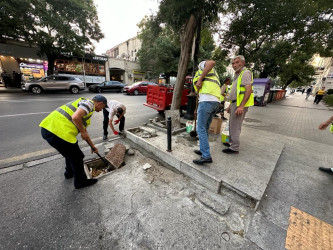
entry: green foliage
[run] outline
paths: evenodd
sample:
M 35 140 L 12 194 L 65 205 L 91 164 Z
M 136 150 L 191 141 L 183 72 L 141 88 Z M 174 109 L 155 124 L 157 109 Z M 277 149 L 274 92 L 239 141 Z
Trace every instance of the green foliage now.
M 281 76 L 284 82 L 284 86 L 296 81 L 299 85 L 311 78 L 312 70 L 306 67 L 304 68 L 305 72 L 299 76 L 295 76 L 295 73 L 300 72 L 301 65 L 307 63 L 314 53 L 320 53 L 327 56 L 332 55 L 332 1 L 325 0 L 321 1 L 303 0 L 297 0 L 293 1 L 281 0 L 276 1 L 260 0 L 243 1 L 229 0 L 228 7 L 225 12 L 226 22 L 221 26 L 222 30 L 220 36 L 223 48 L 228 52 L 232 51 L 245 56 L 248 65 L 261 77 L 272 77 Z M 304 75 L 307 71 L 308 75 Z
M 141 31 L 138 37 L 142 42 L 141 47 L 137 54 L 142 69 L 150 72 L 149 77 L 152 78 L 157 78 L 162 72 L 167 74 L 178 71 L 178 65 L 181 48 L 180 47 L 180 39 L 179 34 L 175 33 L 170 27 L 171 26 L 160 25 L 158 17 L 150 16 L 143 19 L 138 26 L 141 30 Z M 212 35 L 212 31 L 207 27 L 204 27 L 201 31 L 201 41 L 199 49 L 199 60 L 212 58 L 212 55 L 215 48 L 215 43 Z M 194 63 L 188 65 L 188 70 L 190 71 Z
M 0 20 L 3 26 L 3 20 L 7 23 L 12 30 L 5 28 L 0 38 L 13 39 L 20 39 L 39 46 L 40 54 L 44 54 L 48 57 L 50 65 L 53 65 L 53 60 L 62 52 L 68 52 L 82 56 L 85 51 L 93 52 L 94 48 L 91 40 L 98 41 L 104 37 L 100 28 L 96 9 L 92 0 L 35 0 L 14 0 L 12 1 L 5 1 L 6 4 L 0 6 Z M 11 12 L 7 21 L 4 15 L 7 11 Z M 53 67 L 48 68 L 53 72 Z
M 324 96 L 323 100 L 327 105 L 332 106 L 333 106 L 333 95 L 331 94 L 332 95 L 328 95 Z

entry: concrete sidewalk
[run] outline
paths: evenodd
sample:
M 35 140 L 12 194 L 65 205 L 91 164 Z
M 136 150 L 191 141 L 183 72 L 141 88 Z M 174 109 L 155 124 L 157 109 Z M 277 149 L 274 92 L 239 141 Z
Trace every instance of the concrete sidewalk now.
M 55 156 L 48 161 L 22 166 L 19 170 L 0 174 L 0 200 L 1 204 L 0 249 L 45 248 L 130 249 L 284 249 L 291 205 L 306 212 L 329 224 L 333 224 L 332 212 L 333 207 L 331 191 L 333 187 L 332 176 L 318 171 L 319 166 L 327 167 L 332 166 L 333 136 L 329 131 L 318 131 L 318 125 L 333 114 L 324 104 L 312 105 L 313 99 L 304 100 L 305 96 L 299 92 L 279 102 L 270 104 L 265 107 L 252 107 L 246 117 L 241 137 L 241 154 L 223 156 L 220 136 L 210 136 L 214 164 L 208 167 L 192 166 L 191 160 L 197 157 L 193 152 L 197 145 L 180 136 L 174 138 L 172 153 L 165 152 L 166 146 L 164 140 L 149 139 L 149 144 L 160 150 L 155 154 L 146 146 L 141 146 L 128 140 L 120 142 L 131 144 L 135 151 L 135 156 L 125 156 L 125 166 L 100 179 L 98 184 L 82 190 L 74 190 L 72 180 L 63 180 L 63 158 Z M 143 171 L 142 166 L 148 162 L 152 167 Z M 174 172 L 164 167 L 174 167 Z M 168 164 L 159 164 L 166 159 Z M 89 155 L 87 147 L 84 154 Z M 179 163 L 179 169 L 173 165 Z

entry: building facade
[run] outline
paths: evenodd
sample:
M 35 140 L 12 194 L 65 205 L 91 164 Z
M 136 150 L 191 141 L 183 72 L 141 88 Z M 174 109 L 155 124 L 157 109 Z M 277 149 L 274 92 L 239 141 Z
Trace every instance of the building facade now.
M 331 57 L 320 57 L 319 55 L 315 55 L 311 61 L 310 63 L 315 69 L 315 79 L 313 83 L 314 83 L 314 93 L 323 87 L 327 90 L 329 89 L 333 89 L 333 58 Z
M 124 42 L 119 44 L 108 50 L 106 52 L 107 57 L 118 59 L 123 59 L 129 61 L 138 61 L 137 54 L 138 51 L 141 47 L 141 41 L 136 37 L 134 37 Z

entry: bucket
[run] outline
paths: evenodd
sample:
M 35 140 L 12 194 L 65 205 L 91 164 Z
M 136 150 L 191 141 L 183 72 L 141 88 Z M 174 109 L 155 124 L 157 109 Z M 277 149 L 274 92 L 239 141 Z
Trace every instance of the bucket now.
M 221 141 L 224 143 L 228 143 L 229 141 L 229 132 L 228 131 L 224 131 L 222 132 Z
M 194 130 L 194 121 L 187 121 L 186 124 L 186 132 L 189 133 L 193 130 Z

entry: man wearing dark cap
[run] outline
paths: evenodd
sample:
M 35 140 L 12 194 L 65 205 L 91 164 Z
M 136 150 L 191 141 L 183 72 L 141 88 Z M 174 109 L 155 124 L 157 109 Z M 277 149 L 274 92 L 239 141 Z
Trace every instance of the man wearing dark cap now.
M 103 125 L 103 140 L 106 140 L 108 135 L 108 127 L 109 125 L 115 135 L 122 134 L 124 130 L 125 123 L 125 119 L 126 107 L 121 103 L 115 100 L 109 100 L 107 104 L 107 107 L 103 109 L 103 114 L 104 118 Z M 115 129 L 112 123 L 115 115 L 116 115 L 118 119 L 114 121 L 115 126 L 116 125 L 120 122 L 119 127 L 119 132 L 115 130 Z
M 101 95 L 97 95 L 91 100 L 82 97 L 74 101 L 61 106 L 52 112 L 45 118 L 44 118 L 40 124 L 42 137 L 63 156 L 64 156 L 66 165 L 64 174 L 66 179 L 74 178 L 74 185 L 76 189 L 83 188 L 94 184 L 98 181 L 95 179 L 87 179 L 84 170 L 84 165 L 83 161 L 84 155 L 80 149 L 76 138 L 79 133 L 81 133 L 81 138 L 89 143 L 92 147 L 91 151 L 97 154 L 98 150 L 91 140 L 86 128 L 90 125 L 90 119 L 94 111 L 98 112 L 107 106 L 107 101 L 105 97 Z

